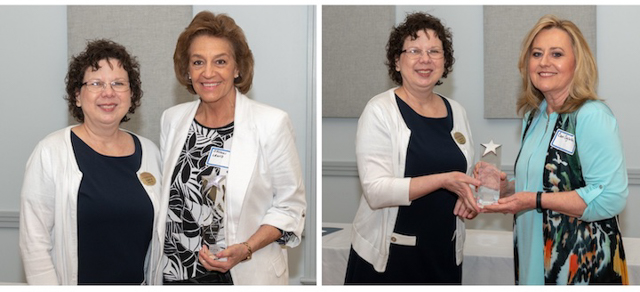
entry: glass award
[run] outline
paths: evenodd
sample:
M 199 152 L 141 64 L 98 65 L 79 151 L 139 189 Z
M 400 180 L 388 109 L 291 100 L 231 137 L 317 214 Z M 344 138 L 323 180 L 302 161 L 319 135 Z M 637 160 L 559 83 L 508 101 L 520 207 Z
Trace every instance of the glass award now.
M 476 199 L 479 206 L 482 207 L 496 203 L 500 197 L 500 173 L 501 153 L 500 144 L 494 144 L 493 139 L 488 143 L 484 144 L 480 144 L 485 147 L 485 150 L 479 161 L 477 171 L 477 176 L 476 178 L 482 182 L 481 186 L 476 190 Z
M 225 248 L 221 244 L 224 240 L 224 235 L 222 230 L 224 207 L 224 200 L 226 188 L 225 183 L 226 175 L 217 175 L 214 171 L 213 173 L 202 178 L 203 193 L 206 204 L 210 207 L 211 213 L 207 215 L 201 227 L 201 231 L 203 243 L 207 245 L 211 256 L 212 256 L 219 261 L 226 261 L 226 258 L 218 258 L 214 256 Z

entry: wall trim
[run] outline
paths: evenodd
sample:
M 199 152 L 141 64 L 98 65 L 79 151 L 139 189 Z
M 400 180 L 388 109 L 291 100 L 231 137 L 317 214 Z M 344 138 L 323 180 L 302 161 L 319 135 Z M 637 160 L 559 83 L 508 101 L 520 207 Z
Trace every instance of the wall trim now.
M 358 177 L 358 174 L 356 162 L 352 161 L 323 161 L 322 166 L 322 176 L 347 177 Z
M 19 211 L 0 211 L 0 228 L 18 228 L 19 226 Z
M 322 175 L 330 177 L 358 177 L 357 166 L 355 162 L 351 161 L 323 161 L 322 166 Z M 19 211 L 0 211 L 0 228 L 19 228 Z M 640 169 L 627 169 L 629 186 L 636 186 L 640 185 Z M 509 176 L 513 175 L 513 165 L 503 165 L 502 168 Z
M 627 169 L 628 175 L 629 185 L 640 185 L 640 169 Z
M 306 105 L 307 131 L 305 139 L 306 143 L 306 172 L 305 184 L 309 200 L 307 202 L 307 212 L 310 216 L 307 217 L 302 235 L 305 241 L 303 245 L 303 271 L 299 282 L 304 285 L 315 285 L 316 281 L 316 263 L 317 259 L 316 255 L 317 245 L 316 241 L 317 233 L 317 191 L 317 174 L 318 170 L 316 145 L 317 133 L 316 120 L 317 114 L 316 77 L 317 72 L 316 55 L 316 9 L 314 5 L 307 8 L 307 63 L 310 73 L 307 77 L 307 96 L 309 101 Z M 306 238 L 308 233 L 311 238 Z
M 355 161 L 323 161 L 322 166 L 322 176 L 333 177 L 358 177 L 357 166 Z M 631 169 L 627 169 L 628 177 L 628 182 L 629 186 L 636 186 L 640 185 L 640 169 L 635 168 Z M 513 169 L 513 165 L 503 165 L 502 170 L 510 177 L 514 175 Z

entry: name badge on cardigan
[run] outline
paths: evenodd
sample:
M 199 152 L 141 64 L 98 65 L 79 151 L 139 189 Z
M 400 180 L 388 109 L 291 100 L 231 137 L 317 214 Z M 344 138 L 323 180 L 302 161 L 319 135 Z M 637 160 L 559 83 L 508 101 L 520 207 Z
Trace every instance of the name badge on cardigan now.
M 575 135 L 571 133 L 558 129 L 552 141 L 550 146 L 561 151 L 566 153 L 573 156 L 575 149 Z

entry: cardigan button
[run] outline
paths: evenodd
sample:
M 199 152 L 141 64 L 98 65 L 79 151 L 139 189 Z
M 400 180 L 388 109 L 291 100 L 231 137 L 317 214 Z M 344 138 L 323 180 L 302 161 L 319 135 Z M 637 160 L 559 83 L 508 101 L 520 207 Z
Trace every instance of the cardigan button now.
M 391 240 L 392 243 L 393 241 L 395 243 L 397 241 L 396 237 L 391 237 L 390 241 Z

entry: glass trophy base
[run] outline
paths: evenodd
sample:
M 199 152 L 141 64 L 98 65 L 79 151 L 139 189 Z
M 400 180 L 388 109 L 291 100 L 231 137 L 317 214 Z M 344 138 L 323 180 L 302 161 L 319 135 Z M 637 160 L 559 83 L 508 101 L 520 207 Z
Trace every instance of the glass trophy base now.
M 223 250 L 223 248 L 216 244 L 208 244 L 208 246 L 210 253 L 214 258 L 215 260 L 220 261 L 227 261 L 227 258 L 219 258 L 214 255 Z
M 499 190 L 496 190 L 482 186 L 478 188 L 477 198 L 477 202 L 479 206 L 483 207 L 489 205 L 496 204 L 499 198 Z

